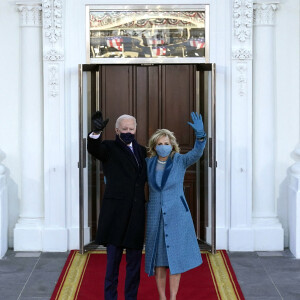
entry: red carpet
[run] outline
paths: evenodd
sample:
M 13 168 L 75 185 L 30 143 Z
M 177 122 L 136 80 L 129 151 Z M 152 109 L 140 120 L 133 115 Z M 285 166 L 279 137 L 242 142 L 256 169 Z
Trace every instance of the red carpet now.
M 206 251 L 202 252 L 203 263 L 201 266 L 182 274 L 177 300 L 196 300 L 200 299 L 211 300 L 218 299 L 227 300 L 244 299 L 240 288 L 226 252 L 220 249 L 217 254 L 213 255 Z M 104 299 L 103 291 L 106 263 L 106 254 L 102 251 L 91 251 L 83 255 L 73 250 L 70 254 L 66 262 L 51 298 L 51 300 L 56 300 L 61 299 L 66 300 L 70 299 L 89 300 Z M 141 275 L 141 280 L 138 295 L 138 300 L 154 300 L 158 299 L 158 295 L 154 276 L 150 277 L 144 272 L 144 254 L 143 256 Z M 124 300 L 123 290 L 124 292 L 125 268 L 126 263 L 124 254 L 120 268 L 119 282 L 118 299 Z M 167 282 L 167 297 L 169 294 Z

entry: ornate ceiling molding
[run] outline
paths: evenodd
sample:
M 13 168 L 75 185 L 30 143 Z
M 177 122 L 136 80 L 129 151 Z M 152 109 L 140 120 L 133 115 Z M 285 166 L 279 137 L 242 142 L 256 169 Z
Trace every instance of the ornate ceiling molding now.
M 40 3 L 33 4 L 31 3 L 26 4 L 25 2 L 23 3 L 17 3 L 19 14 L 20 12 L 20 26 L 23 27 L 30 26 L 34 26 L 38 27 L 42 26 L 42 4 Z
M 254 19 L 254 25 L 274 25 L 274 19 L 275 11 L 276 11 L 278 7 L 278 3 L 274 3 L 258 3 L 254 4 L 253 9 L 254 7 L 254 16 L 253 21 Z
M 252 30 L 253 8 L 253 4 L 251 0 L 234 0 L 233 7 L 233 20 L 234 24 L 233 25 L 234 34 L 240 42 L 245 42 L 246 40 L 251 38 Z

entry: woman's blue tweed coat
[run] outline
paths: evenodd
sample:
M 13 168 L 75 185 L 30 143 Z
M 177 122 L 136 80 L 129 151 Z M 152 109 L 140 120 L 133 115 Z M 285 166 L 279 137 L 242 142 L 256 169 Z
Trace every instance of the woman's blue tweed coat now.
M 164 229 L 170 273 L 175 274 L 182 273 L 198 266 L 202 263 L 201 253 L 200 252 L 191 215 L 183 191 L 183 184 L 185 172 L 188 167 L 193 164 L 202 156 L 206 141 L 199 142 L 197 139 L 192 150 L 185 154 L 176 153 L 173 157 L 168 159 L 166 165 L 162 179 L 161 186 L 158 186 L 156 182 L 156 173 L 157 156 L 153 157 L 147 159 L 148 180 L 149 188 L 149 201 L 147 205 L 147 214 L 145 256 L 145 271 L 151 277 L 154 273 L 154 266 L 155 252 L 160 214 L 162 212 L 164 223 Z

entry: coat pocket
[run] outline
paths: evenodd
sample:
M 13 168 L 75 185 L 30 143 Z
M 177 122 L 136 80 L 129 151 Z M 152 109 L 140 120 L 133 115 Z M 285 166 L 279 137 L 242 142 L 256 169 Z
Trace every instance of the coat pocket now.
M 189 212 L 189 209 L 187 204 L 183 196 L 180 196 L 180 198 L 187 212 L 188 210 Z

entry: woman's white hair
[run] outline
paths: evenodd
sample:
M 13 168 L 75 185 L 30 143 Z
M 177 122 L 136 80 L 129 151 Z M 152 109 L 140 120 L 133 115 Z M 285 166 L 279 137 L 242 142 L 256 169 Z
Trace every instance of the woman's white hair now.
M 115 126 L 115 128 L 119 128 L 120 122 L 125 119 L 130 119 L 134 120 L 135 124 L 135 128 L 137 125 L 136 118 L 130 115 L 124 114 L 119 117 L 118 118 L 116 121 Z

